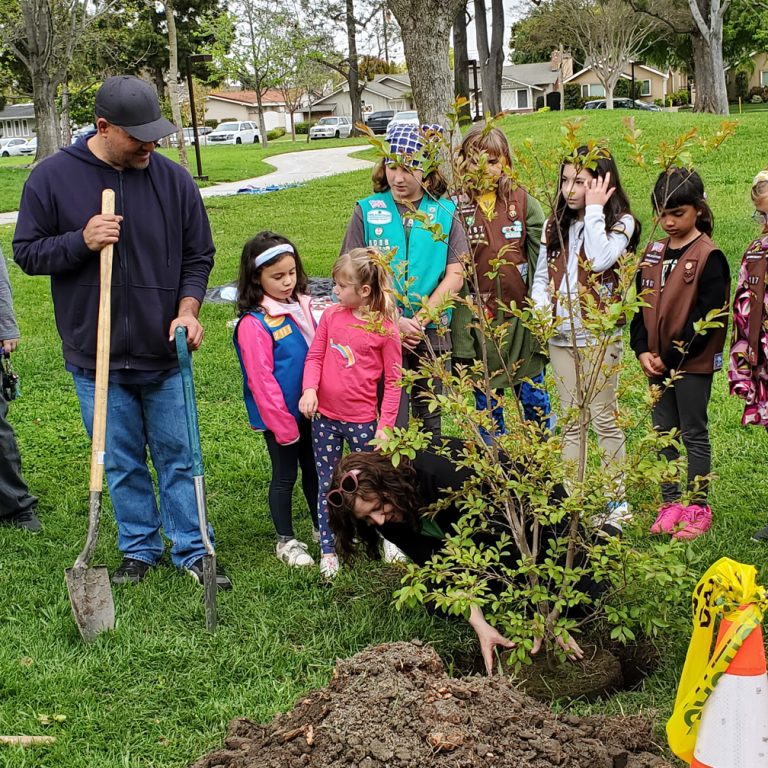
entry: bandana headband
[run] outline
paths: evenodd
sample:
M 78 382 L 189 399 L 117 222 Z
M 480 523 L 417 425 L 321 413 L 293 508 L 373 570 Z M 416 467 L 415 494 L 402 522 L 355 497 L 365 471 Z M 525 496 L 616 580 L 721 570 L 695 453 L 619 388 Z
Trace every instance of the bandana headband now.
M 259 267 L 280 254 L 290 254 L 295 255 L 295 249 L 289 244 L 278 244 L 267 249 L 257 256 L 254 263 L 255 267 Z

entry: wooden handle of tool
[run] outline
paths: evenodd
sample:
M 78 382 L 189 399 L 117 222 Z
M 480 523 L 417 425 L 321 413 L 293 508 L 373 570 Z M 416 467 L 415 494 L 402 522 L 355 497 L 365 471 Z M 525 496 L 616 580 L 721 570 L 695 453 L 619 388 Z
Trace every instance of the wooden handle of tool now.
M 104 459 L 110 350 L 111 318 L 111 288 L 113 253 L 113 245 L 109 244 L 102 248 L 100 254 L 100 284 L 96 362 L 90 481 L 90 491 L 102 491 L 103 481 Z M 102 214 L 114 214 L 115 206 L 115 195 L 113 189 L 104 189 L 102 195 Z

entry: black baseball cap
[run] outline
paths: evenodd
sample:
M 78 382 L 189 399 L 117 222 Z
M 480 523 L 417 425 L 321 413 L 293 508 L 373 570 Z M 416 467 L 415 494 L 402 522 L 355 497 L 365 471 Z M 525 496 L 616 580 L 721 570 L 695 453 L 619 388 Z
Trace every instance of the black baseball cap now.
M 143 142 L 154 142 L 178 130 L 175 125 L 162 116 L 156 92 L 149 84 L 133 76 L 117 76 L 106 79 L 95 96 L 95 115 L 105 119 L 110 123 L 123 129 L 132 137 Z

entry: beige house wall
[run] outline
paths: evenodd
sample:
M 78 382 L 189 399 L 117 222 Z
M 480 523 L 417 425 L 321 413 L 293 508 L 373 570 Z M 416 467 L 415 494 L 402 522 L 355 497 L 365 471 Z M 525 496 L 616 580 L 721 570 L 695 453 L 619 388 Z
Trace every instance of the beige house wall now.
M 755 87 L 768 87 L 768 53 L 756 53 L 751 58 L 754 70 L 751 74 L 746 70 L 749 77 L 747 87 L 748 91 Z M 728 70 L 727 75 L 727 86 L 729 99 L 736 101 L 738 97 L 736 89 L 736 76 L 739 69 L 734 67 Z
M 655 73 L 636 66 L 635 71 L 635 81 L 638 86 L 646 80 L 648 92 L 639 96 L 639 100 L 653 103 L 656 99 L 663 100 L 670 91 L 665 78 Z M 581 86 L 600 86 L 600 82 L 594 73 L 589 69 L 573 79 L 569 80 L 567 84 L 577 84 Z M 594 99 L 603 98 L 599 95 L 589 95 L 582 93 L 583 98 Z M 629 78 L 631 75 L 631 69 L 627 69 L 625 73 Z
M 206 102 L 205 117 L 206 121 L 214 121 L 218 123 L 228 119 L 232 119 L 241 121 L 246 120 L 258 122 L 258 111 L 256 106 L 208 98 Z M 264 113 L 265 124 L 268 131 L 278 127 L 290 130 L 290 116 L 283 106 L 276 108 L 265 108 Z M 305 118 L 301 111 L 297 111 L 294 115 L 294 119 L 297 123 Z

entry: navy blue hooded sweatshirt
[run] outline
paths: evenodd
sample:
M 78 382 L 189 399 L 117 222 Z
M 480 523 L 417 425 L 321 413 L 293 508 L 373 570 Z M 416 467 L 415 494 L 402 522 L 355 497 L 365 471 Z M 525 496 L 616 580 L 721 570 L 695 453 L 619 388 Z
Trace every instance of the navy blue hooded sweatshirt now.
M 207 215 L 197 186 L 186 171 L 170 160 L 154 152 L 146 169 L 118 171 L 97 158 L 88 148 L 85 136 L 74 145 L 60 150 L 33 170 L 24 186 L 13 243 L 14 259 L 28 275 L 49 274 L 56 321 L 68 367 L 95 370 L 96 339 L 99 297 L 99 253 L 87 249 L 82 232 L 89 219 L 100 212 L 102 189 L 113 188 L 116 197 L 115 212 L 123 216 L 119 241 L 114 252 L 111 302 L 112 312 L 110 371 L 168 371 L 178 366 L 174 343 L 168 341 L 168 332 L 182 298 L 190 297 L 203 301 L 215 251 Z

